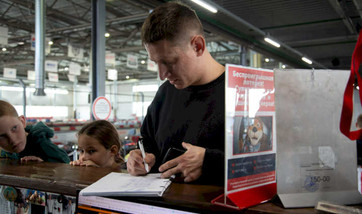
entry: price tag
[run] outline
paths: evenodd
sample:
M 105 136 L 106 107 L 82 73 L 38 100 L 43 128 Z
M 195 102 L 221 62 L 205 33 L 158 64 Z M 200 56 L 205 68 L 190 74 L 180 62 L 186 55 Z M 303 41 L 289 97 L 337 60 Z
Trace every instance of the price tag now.
M 333 168 L 327 167 L 321 167 L 317 164 L 313 164 L 309 166 L 305 166 L 301 167 L 301 174 L 300 178 L 301 186 L 301 192 L 323 192 L 330 191 L 334 185 L 335 177 L 335 171 Z

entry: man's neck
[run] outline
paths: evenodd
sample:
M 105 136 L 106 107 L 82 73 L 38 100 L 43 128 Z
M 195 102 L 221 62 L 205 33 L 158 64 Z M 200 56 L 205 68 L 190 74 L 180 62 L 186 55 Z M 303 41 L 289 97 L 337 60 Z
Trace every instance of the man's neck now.
M 216 79 L 225 71 L 225 67 L 213 59 L 211 55 L 209 53 L 205 61 L 204 66 L 202 69 L 204 69 L 204 74 L 203 83 L 206 84 Z

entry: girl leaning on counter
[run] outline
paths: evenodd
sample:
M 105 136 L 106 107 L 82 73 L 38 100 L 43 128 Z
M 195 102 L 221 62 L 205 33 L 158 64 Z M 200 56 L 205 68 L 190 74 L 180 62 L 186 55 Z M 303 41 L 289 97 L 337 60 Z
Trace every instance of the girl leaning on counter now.
M 79 160 L 74 161 L 70 162 L 71 165 L 80 166 L 85 166 L 108 167 L 117 170 L 121 169 L 125 167 L 124 161 L 120 154 L 121 150 L 121 144 L 118 133 L 115 127 L 109 122 L 105 120 L 97 120 L 84 125 L 82 128 L 77 134 L 78 138 L 78 150 L 80 153 Z

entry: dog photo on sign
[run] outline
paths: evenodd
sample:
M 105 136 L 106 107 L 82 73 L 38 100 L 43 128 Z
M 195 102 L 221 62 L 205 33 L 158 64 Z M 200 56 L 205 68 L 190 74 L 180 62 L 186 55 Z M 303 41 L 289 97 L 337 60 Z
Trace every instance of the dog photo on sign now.
M 251 153 L 258 152 L 268 151 L 272 149 L 272 116 L 259 116 L 254 118 L 246 117 L 235 117 L 234 130 L 233 154 Z

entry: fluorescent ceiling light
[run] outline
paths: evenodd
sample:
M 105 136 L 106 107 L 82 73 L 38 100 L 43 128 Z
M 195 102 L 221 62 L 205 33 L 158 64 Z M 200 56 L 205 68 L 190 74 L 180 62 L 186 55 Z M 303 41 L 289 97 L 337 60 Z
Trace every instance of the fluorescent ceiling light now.
M 158 85 L 136 85 L 132 87 L 132 91 L 135 92 L 140 92 L 153 91 L 157 91 L 158 89 Z
M 269 38 L 265 37 L 264 40 L 269 43 L 278 48 L 280 47 L 280 44 Z
M 64 89 L 56 88 L 45 88 L 45 93 L 48 94 L 68 94 L 68 90 Z M 0 90 L 14 92 L 22 92 L 23 90 L 23 88 L 22 87 L 8 86 L 0 86 Z M 27 87 L 26 90 L 31 92 L 32 93 L 33 93 L 35 92 L 35 88 Z
M 310 64 L 312 64 L 312 61 L 309 59 L 305 57 L 302 57 L 302 60 L 307 63 Z
M 201 0 L 190 0 L 192 1 L 208 10 L 213 13 L 217 13 L 218 11 L 216 8 Z
M 135 85 L 137 86 L 133 86 L 132 89 L 133 92 L 140 92 L 153 91 L 157 91 L 158 89 L 158 85 Z
M 23 91 L 23 88 L 21 87 L 7 86 L 2 86 L 1 85 L 0 90 L 7 91 L 14 91 L 12 92 L 16 91 L 19 92 Z
M 47 93 L 52 94 L 68 94 L 68 90 L 64 89 L 56 88 L 45 88 L 45 90 L 44 90 L 47 95 Z

